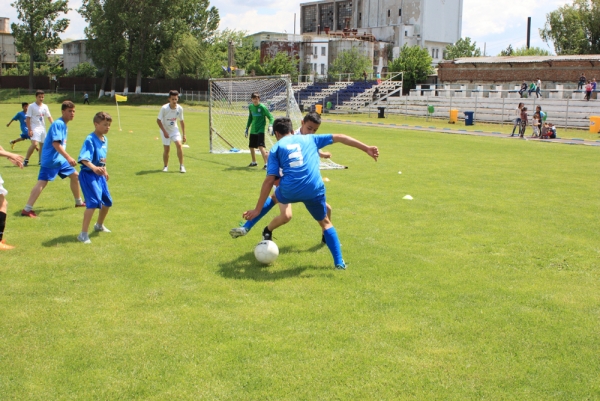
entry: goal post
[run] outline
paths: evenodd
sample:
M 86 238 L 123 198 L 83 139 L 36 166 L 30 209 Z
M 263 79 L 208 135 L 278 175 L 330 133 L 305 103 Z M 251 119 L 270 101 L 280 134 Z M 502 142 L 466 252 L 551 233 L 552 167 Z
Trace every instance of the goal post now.
M 216 78 L 209 80 L 209 148 L 211 153 L 225 154 L 230 153 L 249 153 L 248 140 L 244 134 L 248 119 L 252 93 L 257 92 L 260 96 L 260 100 L 272 114 L 274 118 L 287 117 L 291 118 L 293 129 L 300 128 L 303 116 L 294 96 L 291 81 L 288 75 L 277 76 Z M 321 159 L 321 169 L 343 169 L 347 167 L 335 163 L 329 159 Z M 276 138 L 265 133 L 265 144 L 268 150 L 275 144 Z
M 274 118 L 287 117 L 291 118 L 294 129 L 300 126 L 302 115 L 294 96 L 289 76 L 284 75 L 280 76 L 250 77 L 243 77 L 216 79 L 209 79 L 209 113 L 210 153 L 226 153 L 249 152 L 248 141 L 244 134 L 248 119 L 248 107 L 251 102 L 252 93 L 257 92 L 260 96 L 260 100 L 272 114 Z M 265 144 L 268 149 L 276 142 L 275 137 L 267 134 L 265 138 Z

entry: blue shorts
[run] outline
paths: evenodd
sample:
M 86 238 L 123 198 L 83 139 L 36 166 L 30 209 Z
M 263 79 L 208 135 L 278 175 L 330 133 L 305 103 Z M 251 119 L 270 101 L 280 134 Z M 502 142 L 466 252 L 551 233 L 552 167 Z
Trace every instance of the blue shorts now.
M 299 201 L 290 200 L 283 196 L 280 191 L 280 187 L 277 187 L 275 191 L 275 195 L 279 203 L 286 204 L 302 202 L 305 206 L 309 212 L 316 221 L 320 221 L 324 219 L 327 215 L 327 207 L 325 193 L 318 196 L 309 200 L 305 200 Z
M 21 132 L 20 137 L 24 140 L 30 140 L 31 138 L 29 136 L 28 132 L 24 131 L 25 132 Z
M 92 172 L 82 170 L 79 175 L 79 181 L 85 200 L 87 209 L 99 209 L 103 206 L 110 207 L 112 206 L 112 198 L 108 189 L 106 179 L 104 176 L 100 176 Z
M 62 179 L 66 178 L 76 172 L 75 168 L 70 165 L 66 161 L 58 168 L 52 168 L 40 167 L 40 171 L 38 176 L 38 180 L 49 181 L 53 181 L 57 175 Z

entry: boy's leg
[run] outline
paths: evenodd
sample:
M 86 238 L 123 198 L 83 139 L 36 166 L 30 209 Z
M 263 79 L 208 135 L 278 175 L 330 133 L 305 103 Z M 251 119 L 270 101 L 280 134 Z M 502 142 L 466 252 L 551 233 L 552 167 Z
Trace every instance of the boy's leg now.
M 0 250 L 10 250 L 15 248 L 9 245 L 5 244 L 3 237 L 6 224 L 7 210 L 7 202 L 4 195 L 0 193 Z
M 38 142 L 34 140 L 31 140 L 31 144 L 26 153 L 25 160 L 25 162 L 28 162 L 35 149 L 37 146 Z M 41 154 L 41 149 L 40 152 Z
M 265 165 L 267 164 L 268 158 L 268 154 L 265 148 L 265 147 L 260 146 L 259 149 L 260 152 L 263 158 Z
M 291 203 L 287 204 L 279 203 L 280 215 L 276 216 L 268 225 L 263 231 L 263 239 L 267 240 L 272 238 L 272 231 L 281 226 L 287 223 L 291 220 L 292 216 L 292 210 Z
M 98 218 L 96 225 L 99 226 L 103 226 L 104 221 L 110 209 L 110 207 L 106 206 L 103 205 L 101 209 L 100 210 Z
M 251 147 L 249 148 L 250 152 L 252 161 L 252 164 L 256 164 L 255 148 Z
M 246 221 L 242 227 L 237 227 L 230 230 L 230 234 L 232 238 L 236 238 L 241 236 L 245 236 L 261 219 L 265 215 L 278 203 L 274 194 L 265 201 L 263 206 L 259 215 L 253 219 Z
M 170 146 L 171 145 L 163 145 L 163 164 L 165 168 L 168 167 L 169 158 Z
M 183 162 L 184 159 L 183 150 L 182 146 L 181 141 L 176 141 L 175 143 L 177 150 L 177 155 L 179 160 L 180 168 L 180 169 L 183 168 L 184 163 Z M 184 168 L 182 172 L 186 171 L 185 170 Z
M 318 222 L 323 230 L 323 234 L 325 238 L 325 241 L 333 257 L 335 267 L 338 269 L 345 269 L 346 267 L 342 256 L 341 245 L 338 238 L 337 233 L 329 218 L 328 217 Z
M 83 206 L 84 204 L 81 198 L 80 186 L 79 183 L 78 174 L 79 173 L 75 172 L 70 175 L 69 174 L 70 183 L 70 187 L 76 203 L 76 206 Z
M 89 231 L 89 226 L 94 214 L 96 209 L 94 208 L 87 208 L 84 212 L 84 216 L 82 226 L 81 234 L 86 234 L 86 237 Z
M 26 205 L 24 209 L 22 210 L 21 215 L 31 217 L 37 217 L 33 211 L 33 206 L 37 200 L 48 183 L 48 181 L 42 180 L 38 180 L 32 189 Z

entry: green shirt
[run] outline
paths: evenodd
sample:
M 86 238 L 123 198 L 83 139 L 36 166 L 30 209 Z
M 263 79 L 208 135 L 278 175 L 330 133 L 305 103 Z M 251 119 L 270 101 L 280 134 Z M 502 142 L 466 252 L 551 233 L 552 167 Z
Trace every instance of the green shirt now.
M 266 106 L 261 103 L 260 102 L 258 106 L 254 106 L 254 104 L 249 104 L 249 115 L 246 128 L 251 127 L 249 134 L 266 133 L 265 126 L 265 118 L 269 118 L 269 125 L 273 125 L 274 119 L 272 115 L 266 107 Z

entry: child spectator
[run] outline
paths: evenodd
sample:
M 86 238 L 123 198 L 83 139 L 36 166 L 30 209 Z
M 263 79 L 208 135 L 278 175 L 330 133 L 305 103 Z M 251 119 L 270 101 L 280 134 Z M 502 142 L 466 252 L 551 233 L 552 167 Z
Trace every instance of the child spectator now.
M 527 107 L 523 107 L 521 110 L 521 125 L 519 133 L 520 138 L 524 138 L 525 129 L 527 125 L 528 121 Z
M 585 87 L 586 94 L 585 97 L 586 100 L 589 101 L 591 97 L 592 91 L 592 86 L 590 81 L 587 81 L 587 83 Z
M 521 113 L 521 109 L 524 107 L 524 103 L 519 103 L 518 106 L 515 111 L 515 117 L 514 124 L 512 132 L 510 136 L 512 137 L 515 135 L 515 131 L 518 125 L 519 126 L 520 126 L 521 118 L 520 119 Z
M 531 97 L 532 92 L 535 92 L 537 88 L 535 82 L 532 81 L 532 82 L 529 87 L 528 96 Z
M 536 88 L 536 98 L 539 98 L 541 95 L 541 87 L 542 83 L 540 79 L 540 78 L 537 79 Z
M 100 209 L 97 222 L 94 226 L 94 231 L 99 232 L 110 232 L 103 223 L 108 212 L 112 204 L 112 199 L 107 184 L 109 177 L 106 168 L 106 160 L 108 144 L 108 139 L 106 136 L 109 131 L 112 120 L 111 116 L 107 113 L 103 112 L 98 112 L 94 117 L 93 122 L 95 127 L 94 132 L 88 135 L 83 144 L 78 160 L 81 165 L 81 171 L 79 175 L 79 181 L 81 188 L 86 200 L 86 208 L 84 215 L 81 233 L 76 237 L 79 241 L 87 244 L 91 243 L 88 233 L 89 225 L 96 209 Z
M 582 90 L 586 82 L 586 77 L 584 73 L 581 73 L 581 75 L 579 79 L 578 86 L 578 90 Z
M 533 124 L 532 122 L 533 133 L 531 137 L 539 137 L 540 135 L 540 125 L 541 117 L 538 111 L 533 115 Z
M 527 90 L 528 86 L 526 82 L 524 80 L 521 85 L 521 87 L 518 93 L 519 93 L 520 97 L 523 98 L 524 92 Z
M 548 137 L 548 133 L 549 127 L 548 123 L 544 123 L 541 129 L 540 134 L 540 138 L 543 139 Z

